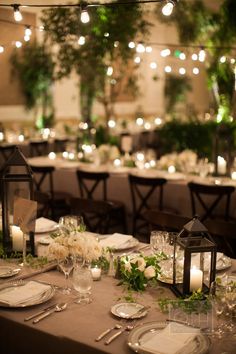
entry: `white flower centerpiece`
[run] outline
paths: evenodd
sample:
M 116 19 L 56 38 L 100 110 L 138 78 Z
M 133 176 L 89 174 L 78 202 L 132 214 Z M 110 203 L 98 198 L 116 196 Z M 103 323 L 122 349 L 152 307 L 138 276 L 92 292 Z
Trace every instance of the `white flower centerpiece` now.
M 85 232 L 77 232 L 72 234 L 67 235 L 67 234 L 55 237 L 49 246 L 49 251 L 48 253 L 50 258 L 59 260 L 71 255 L 75 258 L 79 258 L 86 262 L 91 262 L 99 259 L 102 254 L 102 248 L 96 238 L 92 235 L 88 234 Z
M 145 256 L 141 254 L 134 257 L 125 256 L 121 257 L 120 262 L 120 266 L 121 284 L 124 284 L 128 286 L 128 288 L 137 291 L 141 291 L 145 290 L 148 283 L 155 283 L 158 279 L 161 272 L 161 268 L 159 262 L 167 256 L 161 253 L 150 256 Z
M 164 155 L 161 157 L 157 164 L 159 168 L 167 170 L 169 166 L 175 166 L 176 170 L 179 171 L 187 173 L 194 172 L 196 168 L 197 164 L 197 155 L 194 151 L 186 149 L 187 150 L 184 150 L 180 153 L 172 153 Z

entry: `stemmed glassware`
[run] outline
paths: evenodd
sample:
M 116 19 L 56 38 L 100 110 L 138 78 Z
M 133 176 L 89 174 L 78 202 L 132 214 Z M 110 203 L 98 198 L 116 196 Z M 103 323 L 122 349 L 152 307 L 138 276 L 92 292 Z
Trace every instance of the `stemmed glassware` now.
M 82 216 L 78 215 L 66 215 L 59 218 L 59 226 L 65 227 L 70 233 L 75 233 L 78 231 L 83 231 L 85 230 L 85 226 L 84 221 Z
M 58 261 L 58 265 L 59 267 L 63 272 L 65 276 L 65 282 L 66 282 L 65 286 L 62 290 L 62 293 L 67 295 L 70 294 L 71 290 L 68 283 L 69 276 L 74 266 L 74 259 L 72 255 L 69 255 L 64 258 L 59 260 Z
M 89 303 L 92 301 L 91 298 L 91 293 L 90 291 L 92 287 L 92 282 L 93 282 L 92 278 L 92 274 L 90 268 L 86 266 L 78 266 L 74 268 L 72 281 L 74 289 L 79 292 L 79 296 L 76 302 L 79 304 L 82 303 Z

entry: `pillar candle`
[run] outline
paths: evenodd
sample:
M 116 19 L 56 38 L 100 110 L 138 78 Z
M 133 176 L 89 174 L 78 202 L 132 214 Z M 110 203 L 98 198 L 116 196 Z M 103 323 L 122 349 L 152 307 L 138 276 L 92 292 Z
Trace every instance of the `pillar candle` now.
M 201 270 L 194 268 L 193 267 L 190 271 L 190 290 L 191 292 L 195 291 L 199 289 L 201 290 L 202 289 L 203 273 Z
M 13 225 L 12 228 L 12 234 L 13 250 L 16 251 L 22 251 L 23 249 L 23 233 L 20 228 L 20 227 Z

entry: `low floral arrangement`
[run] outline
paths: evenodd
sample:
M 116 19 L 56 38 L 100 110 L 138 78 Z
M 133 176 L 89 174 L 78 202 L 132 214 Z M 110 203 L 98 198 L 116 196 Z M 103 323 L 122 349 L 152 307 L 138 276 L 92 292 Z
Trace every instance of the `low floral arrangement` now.
M 159 168 L 167 170 L 169 166 L 174 165 L 177 171 L 186 172 L 195 172 L 195 171 L 197 164 L 197 158 L 198 158 L 196 153 L 190 150 L 185 150 L 180 153 L 173 153 L 167 154 L 162 156 L 158 162 L 158 166 Z
M 99 259 L 102 254 L 102 248 L 97 240 L 94 236 L 87 234 L 83 232 L 78 232 L 72 234 L 66 235 L 62 235 L 55 237 L 49 246 L 49 251 L 48 253 L 50 258 L 55 259 L 62 259 L 68 256 L 69 254 L 78 257 L 82 258 L 85 262 L 91 262 Z
M 161 254 L 157 254 L 150 256 L 145 256 L 141 254 L 134 257 L 124 256 L 120 258 L 120 276 L 121 280 L 120 284 L 123 284 L 127 285 L 129 290 L 144 291 L 149 283 L 156 283 L 161 272 L 161 268 L 159 262 L 165 258 L 165 254 L 159 253 Z

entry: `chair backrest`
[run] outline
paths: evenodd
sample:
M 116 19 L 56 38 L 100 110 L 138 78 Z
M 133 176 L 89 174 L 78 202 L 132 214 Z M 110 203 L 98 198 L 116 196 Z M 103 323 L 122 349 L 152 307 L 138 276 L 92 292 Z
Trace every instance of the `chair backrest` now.
M 91 199 L 97 199 L 99 198 L 95 198 L 95 192 L 99 190 L 100 187 L 102 195 L 100 199 L 107 200 L 107 181 L 109 177 L 109 173 L 105 172 L 93 172 L 87 171 L 77 170 L 77 177 L 79 186 L 80 194 L 82 198 Z
M 5 145 L 0 146 L 0 164 L 1 168 L 0 168 L 1 170 L 4 164 L 8 159 L 10 156 L 15 150 L 16 145 L 12 144 L 13 145 L 7 145 L 3 146 Z
M 35 190 L 40 192 L 44 192 L 45 190 L 45 186 L 47 187 L 46 189 L 50 194 L 50 195 L 53 200 L 54 194 L 53 177 L 53 173 L 55 169 L 54 167 L 50 166 L 32 166 L 33 165 L 30 166 L 33 172 L 33 175 Z
M 71 198 L 70 202 L 71 210 L 72 214 L 78 215 L 82 215 L 87 229 L 92 232 L 98 232 L 102 234 L 108 233 L 109 226 L 110 222 L 110 214 L 112 209 L 112 205 L 110 202 L 106 201 L 97 200 L 80 198 Z
M 48 154 L 49 146 L 48 141 L 31 141 L 29 145 L 30 149 L 30 157 L 41 156 L 47 155 Z
M 174 231 L 178 232 L 178 231 L 182 230 L 183 226 L 191 220 L 189 217 L 175 214 L 167 212 L 163 212 L 155 209 L 150 209 L 145 212 L 144 215 L 145 220 L 147 221 L 150 226 L 150 231 L 155 229 L 167 231 Z
M 133 233 L 135 234 L 137 230 L 137 224 L 138 220 L 143 221 L 144 220 L 143 215 L 144 211 L 152 208 L 155 206 L 150 204 L 150 200 L 153 195 L 155 191 L 159 190 L 159 197 L 156 198 L 155 207 L 159 208 L 161 211 L 163 207 L 163 187 L 167 180 L 163 178 L 150 178 L 129 174 L 128 179 L 129 177 L 130 192 L 131 190 L 132 205 L 133 211 L 132 209 L 133 219 Z M 145 220 L 145 223 L 138 228 L 142 229 L 147 224 Z
M 236 258 L 236 222 L 223 221 L 219 220 L 205 220 L 204 224 L 215 241 L 216 242 L 218 251 L 220 251 L 224 253 L 228 256 L 232 258 Z
M 64 152 L 66 149 L 66 144 L 67 144 L 69 140 L 66 138 L 64 139 L 55 139 L 54 142 L 54 151 L 57 152 Z
M 189 182 L 188 187 L 190 192 L 192 212 L 193 216 L 197 214 L 199 215 L 201 222 L 209 218 L 214 218 L 216 212 L 219 214 L 217 210 L 218 206 L 224 207 L 220 213 L 226 221 L 229 219 L 230 206 L 231 196 L 235 189 L 233 186 L 213 185 L 201 184 L 193 182 Z

